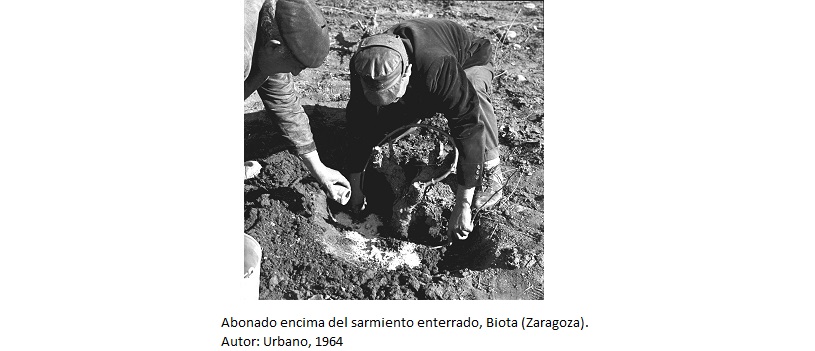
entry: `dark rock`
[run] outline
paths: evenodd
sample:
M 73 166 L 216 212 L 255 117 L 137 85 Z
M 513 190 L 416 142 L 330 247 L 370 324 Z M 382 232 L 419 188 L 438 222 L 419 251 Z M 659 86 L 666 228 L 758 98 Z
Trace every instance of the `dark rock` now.
M 521 258 L 517 248 L 513 247 L 511 248 L 505 248 L 500 251 L 499 262 L 501 264 L 507 268 L 512 269 L 516 269 L 520 267 Z
M 301 292 L 297 290 L 289 290 L 285 293 L 284 294 L 284 299 L 291 300 L 300 300 L 301 298 Z

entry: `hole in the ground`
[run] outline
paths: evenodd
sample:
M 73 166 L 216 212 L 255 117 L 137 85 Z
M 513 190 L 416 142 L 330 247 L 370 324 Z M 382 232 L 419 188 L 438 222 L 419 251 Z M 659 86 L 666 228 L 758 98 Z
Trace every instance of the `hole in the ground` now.
M 455 176 L 447 176 L 453 167 L 456 156 L 451 143 L 445 145 L 444 137 L 430 131 L 421 130 L 403 136 L 391 144 L 382 145 L 375 151 L 365 175 L 363 185 L 371 215 L 376 217 L 376 230 L 363 235 L 393 238 L 406 242 L 431 247 L 447 246 L 450 241 L 446 233 L 448 222 L 455 199 Z M 465 268 L 482 269 L 489 267 L 495 259 L 496 241 L 483 233 L 494 232 L 494 227 L 485 228 L 478 223 L 468 239 L 464 241 L 453 240 L 451 245 L 447 247 L 439 268 L 450 270 Z M 337 214 L 338 223 L 345 216 Z M 351 223 L 341 223 L 345 228 Z M 370 216 L 365 221 L 372 220 Z

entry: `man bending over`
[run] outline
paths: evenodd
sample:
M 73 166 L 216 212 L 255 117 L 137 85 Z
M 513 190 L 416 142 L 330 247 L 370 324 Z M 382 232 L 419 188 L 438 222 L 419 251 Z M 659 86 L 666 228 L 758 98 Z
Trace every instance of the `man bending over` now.
M 471 211 L 492 206 L 502 198 L 500 189 L 504 180 L 500 169 L 497 122 L 490 99 L 493 78 L 490 41 L 484 38 L 477 38 L 463 27 L 451 21 L 435 19 L 413 19 L 393 26 L 384 33 L 363 39 L 357 52 L 350 61 L 351 81 L 351 93 L 346 112 L 351 137 L 349 162 L 352 210 L 359 211 L 365 202 L 360 185 L 360 174 L 371 150 L 388 132 L 439 112 L 444 113 L 459 152 L 456 199 L 448 225 L 448 235 L 454 234 L 461 240 L 465 240 L 473 228 Z

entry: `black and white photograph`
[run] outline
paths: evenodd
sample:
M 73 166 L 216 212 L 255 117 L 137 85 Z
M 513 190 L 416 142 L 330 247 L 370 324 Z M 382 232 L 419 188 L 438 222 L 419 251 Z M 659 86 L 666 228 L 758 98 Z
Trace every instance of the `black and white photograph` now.
M 244 280 L 247 299 L 276 300 L 538 300 L 544 299 L 544 21 L 542 1 L 244 0 Z
M 812 241 L 815 207 L 815 137 L 815 44 L 815 5 L 805 1 L 750 2 L 727 0 L 678 1 L 249 0 L 212 2 L 74 0 L 4 3 L 0 23 L 3 48 L 0 136 L 3 170 L 0 260 L 3 278 L 2 350 L 223 350 L 230 347 L 351 350 L 606 350 L 812 350 L 815 324 Z M 548 66 L 547 155 L 544 172 L 544 64 Z M 237 91 L 241 59 L 244 64 L 242 98 Z

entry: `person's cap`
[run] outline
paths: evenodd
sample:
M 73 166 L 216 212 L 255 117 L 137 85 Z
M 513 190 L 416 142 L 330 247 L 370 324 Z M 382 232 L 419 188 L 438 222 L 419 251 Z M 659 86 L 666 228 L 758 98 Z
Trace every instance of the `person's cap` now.
M 369 102 L 376 106 L 386 105 L 395 101 L 400 87 L 399 82 L 408 64 L 408 58 L 403 44 L 398 36 L 391 34 L 378 34 L 362 40 L 354 59 L 355 61 L 354 68 L 361 79 L 364 94 Z
M 328 55 L 330 43 L 327 24 L 318 7 L 310 0 L 278 0 L 275 9 L 275 17 L 283 42 L 297 60 L 306 67 L 313 68 L 319 67 Z

